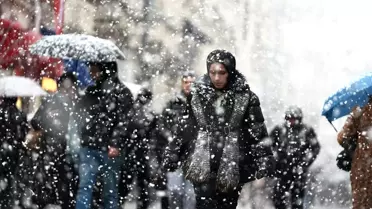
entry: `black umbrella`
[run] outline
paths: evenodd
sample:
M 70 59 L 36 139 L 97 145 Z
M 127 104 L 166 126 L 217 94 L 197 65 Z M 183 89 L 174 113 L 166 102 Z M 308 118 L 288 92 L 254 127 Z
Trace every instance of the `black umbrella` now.
M 61 34 L 63 35 L 45 36 L 30 47 L 30 52 L 37 55 L 57 58 L 64 59 L 73 59 L 91 62 L 110 62 L 118 60 L 118 59 L 122 60 L 126 59 L 123 53 L 112 41 L 88 35 L 78 34 Z

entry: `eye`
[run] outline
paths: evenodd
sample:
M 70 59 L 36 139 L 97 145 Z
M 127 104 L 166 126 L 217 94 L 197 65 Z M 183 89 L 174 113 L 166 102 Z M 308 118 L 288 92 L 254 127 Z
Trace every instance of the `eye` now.
M 226 75 L 227 72 L 225 71 L 219 71 L 219 75 Z
M 214 71 L 210 71 L 210 74 L 214 76 L 215 74 L 216 76 L 216 71 L 212 70 Z

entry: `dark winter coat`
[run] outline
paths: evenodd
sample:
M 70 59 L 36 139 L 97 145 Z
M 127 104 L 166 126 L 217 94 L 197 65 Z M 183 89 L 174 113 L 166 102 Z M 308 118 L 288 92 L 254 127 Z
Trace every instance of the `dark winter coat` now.
M 152 133 L 155 128 L 155 115 L 152 110 L 151 104 L 151 100 L 149 99 L 145 101 L 140 99 L 137 96 L 137 99 L 133 106 L 132 113 L 132 118 L 129 124 L 129 133 L 131 134 L 129 138 L 129 143 L 126 147 L 125 156 L 121 179 L 119 185 L 119 193 L 120 197 L 125 198 L 129 194 L 135 175 L 137 180 L 137 184 L 139 188 L 140 197 L 137 203 L 142 208 L 147 208 L 150 202 L 149 197 L 150 167 L 154 166 L 149 164 L 150 159 L 149 156 L 149 145 L 152 135 Z M 139 97 L 143 97 L 140 94 Z
M 131 120 L 128 125 L 129 139 L 125 152 L 128 159 L 127 163 L 134 165 L 138 163 L 145 163 L 149 148 L 149 144 L 152 137 L 152 134 L 156 126 L 155 121 L 156 116 L 152 110 L 151 106 L 151 102 L 144 104 L 137 100 L 134 104 L 130 114 L 132 116 Z M 140 160 L 142 162 L 136 162 Z
M 129 124 L 129 131 L 131 134 L 131 140 L 133 140 L 131 144 L 137 145 L 142 144 L 147 145 L 151 136 L 152 131 L 155 127 L 155 115 L 151 108 L 151 103 L 143 104 L 136 102 L 133 107 L 131 115 L 132 115 L 132 118 Z M 145 140 L 141 142 L 136 141 L 137 140 Z
M 186 131 L 192 133 L 187 138 L 175 139 L 170 143 L 166 150 L 165 157 L 165 166 L 172 170 L 176 168 L 177 160 L 181 162 L 186 178 L 195 184 L 202 184 L 214 179 L 217 185 L 219 191 L 226 192 L 241 184 L 256 179 L 256 174 L 258 170 L 269 169 L 270 161 L 272 154 L 270 148 L 261 143 L 264 138 L 268 136 L 258 97 L 251 91 L 244 77 L 236 70 L 234 80 L 230 83 L 229 88 L 223 91 L 223 98 L 221 104 L 224 113 L 219 115 L 215 112 L 219 110 L 214 105 L 218 97 L 218 93 L 213 87 L 208 75 L 203 76 L 194 86 L 191 95 L 188 99 L 188 104 L 184 114 L 180 120 L 179 132 Z
M 192 133 L 186 130 L 182 131 L 180 135 L 176 137 L 177 131 L 180 124 L 180 120 L 182 117 L 185 109 L 187 105 L 187 100 L 186 95 L 182 94 L 178 94 L 167 103 L 162 113 L 158 118 L 156 125 L 156 130 L 155 130 L 151 145 L 152 149 L 152 153 L 156 158 L 157 163 L 153 163 L 158 165 L 157 172 L 155 175 L 156 183 L 157 189 L 162 190 L 166 190 L 166 183 L 167 179 L 166 175 L 167 171 L 162 165 L 164 160 L 164 151 L 170 140 L 177 138 L 184 138 L 188 139 Z
M 95 149 L 107 150 L 108 146 L 120 148 L 124 145 L 124 141 L 127 136 L 127 130 L 130 119 L 129 111 L 131 110 L 133 103 L 133 97 L 129 89 L 123 84 L 120 81 L 117 77 L 110 77 L 105 80 L 95 85 L 88 88 L 85 95 L 81 98 L 81 102 L 78 104 L 80 119 L 81 130 L 82 134 L 81 139 L 81 145 Z
M 14 169 L 18 166 L 20 154 L 22 153 L 23 147 L 22 143 L 25 139 L 28 129 L 27 120 L 26 115 L 19 111 L 15 105 L 15 101 L 7 101 L 7 100 L 0 104 L 0 145 L 0 175 L 3 176 L 11 173 L 14 174 Z
M 174 138 L 177 133 L 177 129 L 181 120 L 182 120 L 183 114 L 187 106 L 187 96 L 182 93 L 181 93 L 177 95 L 169 102 L 168 102 L 161 116 L 160 124 L 159 126 L 162 134 L 165 139 Z M 192 129 L 188 129 L 181 132 L 180 132 L 182 135 L 176 137 L 181 138 L 189 138 L 193 131 Z
M 187 96 L 182 93 L 178 94 L 167 103 L 157 123 L 158 131 L 156 139 L 157 141 L 157 146 L 162 156 L 163 155 L 165 148 L 168 144 L 169 141 L 175 138 L 186 139 L 190 138 L 194 133 L 193 129 L 186 129 L 181 132 L 178 130 L 187 106 Z M 177 134 L 181 134 L 177 136 Z
M 302 123 L 293 127 L 289 127 L 285 124 L 274 127 L 274 128 L 270 134 L 270 137 L 273 141 L 273 147 L 277 162 L 276 165 L 276 172 L 278 177 L 289 175 L 290 176 L 308 172 L 308 168 L 315 160 L 320 151 L 320 146 L 318 142 L 316 134 L 313 128 Z
M 42 207 L 48 204 L 63 204 L 63 208 L 72 208 L 71 195 L 76 192 L 77 178 L 77 174 L 74 170 L 74 165 L 66 157 L 66 151 L 68 128 L 69 122 L 71 117 L 76 117 L 76 113 L 74 108 L 76 101 L 58 92 L 44 98 L 39 108 L 30 122 L 34 130 L 42 132 L 40 144 L 40 150 L 36 151 L 28 151 L 27 155 L 23 157 L 22 162 L 23 167 L 19 172 L 23 181 L 27 187 L 34 191 L 33 202 Z M 25 188 L 20 188 L 21 191 Z M 67 190 L 61 188 L 68 188 Z M 36 159 L 34 156 L 38 156 Z
M 68 132 L 68 125 L 71 114 L 72 116 L 74 103 L 70 98 L 59 93 L 55 93 L 44 98 L 43 99 L 39 108 L 31 121 L 32 128 L 37 131 L 42 131 L 43 135 L 43 139 L 41 142 L 41 146 L 46 149 L 53 153 L 56 151 L 58 152 L 54 154 L 61 154 L 65 152 L 66 142 L 66 135 Z

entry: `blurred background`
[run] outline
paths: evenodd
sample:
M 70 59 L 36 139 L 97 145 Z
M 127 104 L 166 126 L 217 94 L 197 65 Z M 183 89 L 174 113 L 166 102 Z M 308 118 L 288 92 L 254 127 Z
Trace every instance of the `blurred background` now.
M 40 81 L 46 90 L 55 91 L 54 81 L 63 71 L 67 64 L 53 59 L 36 58 L 27 53 L 27 47 L 42 36 L 58 33 L 84 33 L 112 40 L 127 55 L 127 60 L 119 63 L 120 74 L 123 81 L 141 84 L 146 83 L 150 85 L 155 94 L 154 110 L 160 111 L 172 94 L 180 88 L 179 78 L 184 70 L 195 70 L 199 76 L 206 72 L 205 60 L 208 53 L 215 48 L 224 48 L 234 53 L 237 59 L 237 67 L 247 78 L 253 91 L 259 95 L 269 130 L 283 120 L 286 107 L 294 104 L 304 108 L 304 121 L 315 127 L 322 147 L 321 153 L 312 167 L 312 184 L 308 198 L 314 203 L 312 208 L 347 208 L 351 205 L 349 174 L 337 168 L 335 158 L 342 148 L 337 144 L 335 131 L 325 118 L 320 115 L 325 100 L 330 95 L 353 79 L 369 71 L 372 65 L 370 54 L 372 50 L 372 30 L 367 26 L 372 16 L 370 12 L 372 2 L 367 0 L 278 0 L 233 0 L 227 1 L 215 0 L 42 0 L 0 0 L 0 15 L 2 20 L 10 20 L 10 26 L 1 21 L 0 28 L 0 66 L 2 75 L 22 75 Z M 240 208 L 271 208 L 271 203 L 267 199 L 268 194 L 266 188 L 270 185 L 269 181 L 262 180 L 246 186 L 240 201 Z M 22 109 L 31 114 L 37 106 L 37 102 L 23 99 L 18 102 Z M 11 40 L 5 35 L 15 27 L 22 31 L 22 35 Z M 338 130 L 343 126 L 344 118 L 333 122 Z

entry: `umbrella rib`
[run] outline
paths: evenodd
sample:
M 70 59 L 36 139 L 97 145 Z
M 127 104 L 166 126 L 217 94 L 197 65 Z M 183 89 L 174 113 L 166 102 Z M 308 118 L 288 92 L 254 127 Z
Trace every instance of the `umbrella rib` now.
M 338 131 L 334 125 L 329 119 L 328 121 L 334 129 L 336 132 L 337 134 Z

